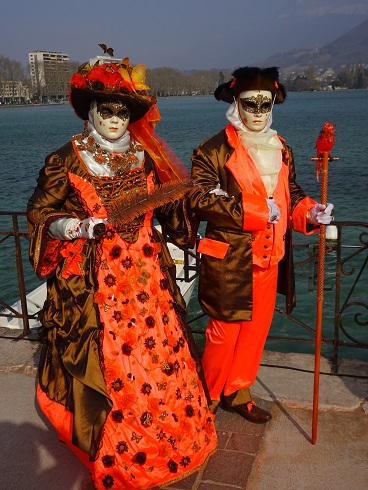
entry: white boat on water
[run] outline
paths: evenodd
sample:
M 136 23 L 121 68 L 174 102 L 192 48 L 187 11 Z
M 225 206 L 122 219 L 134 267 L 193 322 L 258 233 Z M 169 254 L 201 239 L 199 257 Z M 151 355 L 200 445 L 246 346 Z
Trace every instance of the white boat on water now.
M 196 281 L 196 276 L 194 271 L 189 277 L 186 277 L 184 266 L 185 260 L 184 251 L 168 241 L 169 252 L 176 266 L 176 273 L 177 283 L 180 288 L 183 298 L 188 306 Z M 44 282 L 38 287 L 26 295 L 27 303 L 27 307 L 28 315 L 36 317 L 38 312 L 42 309 L 46 296 L 46 283 Z M 15 318 L 10 309 L 0 311 L 2 315 L 10 314 L 7 316 L 0 316 L 0 327 L 15 329 L 23 329 L 23 323 L 22 318 Z M 188 263 L 190 270 L 195 271 L 196 263 L 195 249 L 192 249 L 188 255 Z M 29 318 L 29 327 L 32 329 L 40 327 L 40 322 L 36 319 Z M 10 307 L 21 315 L 22 310 L 21 301 L 19 300 Z M 157 226 L 158 230 L 161 227 Z

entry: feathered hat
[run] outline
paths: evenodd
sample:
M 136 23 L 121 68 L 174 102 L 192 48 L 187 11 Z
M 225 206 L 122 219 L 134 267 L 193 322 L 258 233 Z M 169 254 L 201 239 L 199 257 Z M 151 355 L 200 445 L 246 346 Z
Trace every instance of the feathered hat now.
M 130 122 L 134 122 L 142 118 L 153 104 L 141 93 L 151 89 L 144 83 L 145 73 L 145 65 L 138 65 L 133 68 L 129 63 L 129 59 L 125 58 L 122 62 L 117 62 L 105 63 L 100 65 L 99 62 L 92 66 L 88 63 L 81 65 L 76 73 L 71 77 L 69 96 L 69 101 L 78 117 L 84 120 L 88 120 L 88 115 L 90 108 L 91 101 L 96 100 L 121 101 L 127 104 L 130 110 Z
M 214 93 L 215 98 L 229 103 L 232 103 L 237 96 L 243 91 L 256 90 L 263 90 L 270 91 L 273 96 L 275 105 L 276 104 L 284 102 L 286 95 L 285 87 L 279 81 L 278 67 L 261 68 L 257 67 L 249 67 L 247 66 L 236 69 L 232 74 L 232 80 L 218 86 Z

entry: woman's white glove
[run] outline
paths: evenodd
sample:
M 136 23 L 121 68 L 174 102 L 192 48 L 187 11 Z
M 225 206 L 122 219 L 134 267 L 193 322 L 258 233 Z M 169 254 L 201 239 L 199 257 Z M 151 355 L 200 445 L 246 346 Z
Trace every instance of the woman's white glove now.
M 77 238 L 83 238 L 92 239 L 96 237 L 96 231 L 95 226 L 103 224 L 107 224 L 107 219 L 101 219 L 92 217 L 81 221 L 77 218 L 60 218 L 52 222 L 49 227 L 48 233 L 52 238 L 62 240 L 71 240 Z
M 334 205 L 330 203 L 327 203 L 327 206 L 320 203 L 316 203 L 309 211 L 310 217 L 311 222 L 315 225 L 323 224 L 328 226 L 333 219 L 332 215 L 332 211 L 334 207 Z
M 95 226 L 102 224 L 106 225 L 108 219 L 103 219 L 91 217 L 92 218 L 87 218 L 79 222 L 75 229 L 75 234 L 76 234 L 75 238 L 95 239 L 96 237 L 104 233 L 104 228 L 100 226 L 99 228 Z M 101 232 L 102 229 L 102 233 Z
M 280 218 L 280 210 L 278 206 L 272 198 L 268 199 L 266 199 L 268 207 L 269 213 L 269 217 L 268 222 L 271 223 L 275 224 Z

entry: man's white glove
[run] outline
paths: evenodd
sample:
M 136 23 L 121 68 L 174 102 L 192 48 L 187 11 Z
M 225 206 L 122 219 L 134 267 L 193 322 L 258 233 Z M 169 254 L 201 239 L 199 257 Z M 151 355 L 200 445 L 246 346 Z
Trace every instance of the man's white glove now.
M 222 196 L 229 197 L 226 191 L 222 190 L 220 186 L 220 183 L 218 183 L 216 187 L 216 188 L 209 192 L 209 194 L 214 194 L 218 196 Z
M 332 211 L 334 207 L 334 205 L 330 203 L 327 203 L 327 206 L 320 203 L 316 203 L 309 211 L 311 222 L 315 225 L 323 224 L 328 226 L 333 219 L 332 215 Z
M 271 223 L 275 224 L 280 218 L 280 210 L 278 206 L 272 198 L 268 199 L 266 199 L 269 211 L 269 217 L 268 222 Z
M 75 234 L 75 238 L 80 238 L 93 239 L 100 235 L 104 233 L 104 227 L 100 226 L 96 226 L 102 224 L 106 225 L 108 219 L 103 219 L 91 217 L 92 218 L 87 218 L 83 220 L 78 223 L 74 230 Z

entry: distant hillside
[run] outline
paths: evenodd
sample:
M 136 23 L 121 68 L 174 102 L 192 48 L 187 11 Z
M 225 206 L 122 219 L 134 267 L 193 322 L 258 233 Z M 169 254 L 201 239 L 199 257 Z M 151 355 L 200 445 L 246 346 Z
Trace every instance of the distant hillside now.
M 275 54 L 262 62 L 262 66 L 271 66 L 269 65 L 279 66 L 283 72 L 288 72 L 294 69 L 299 69 L 311 66 L 318 68 L 330 68 L 337 69 L 343 65 L 360 64 L 368 65 L 368 19 L 334 41 L 329 43 L 318 49 L 296 49 L 280 54 Z

